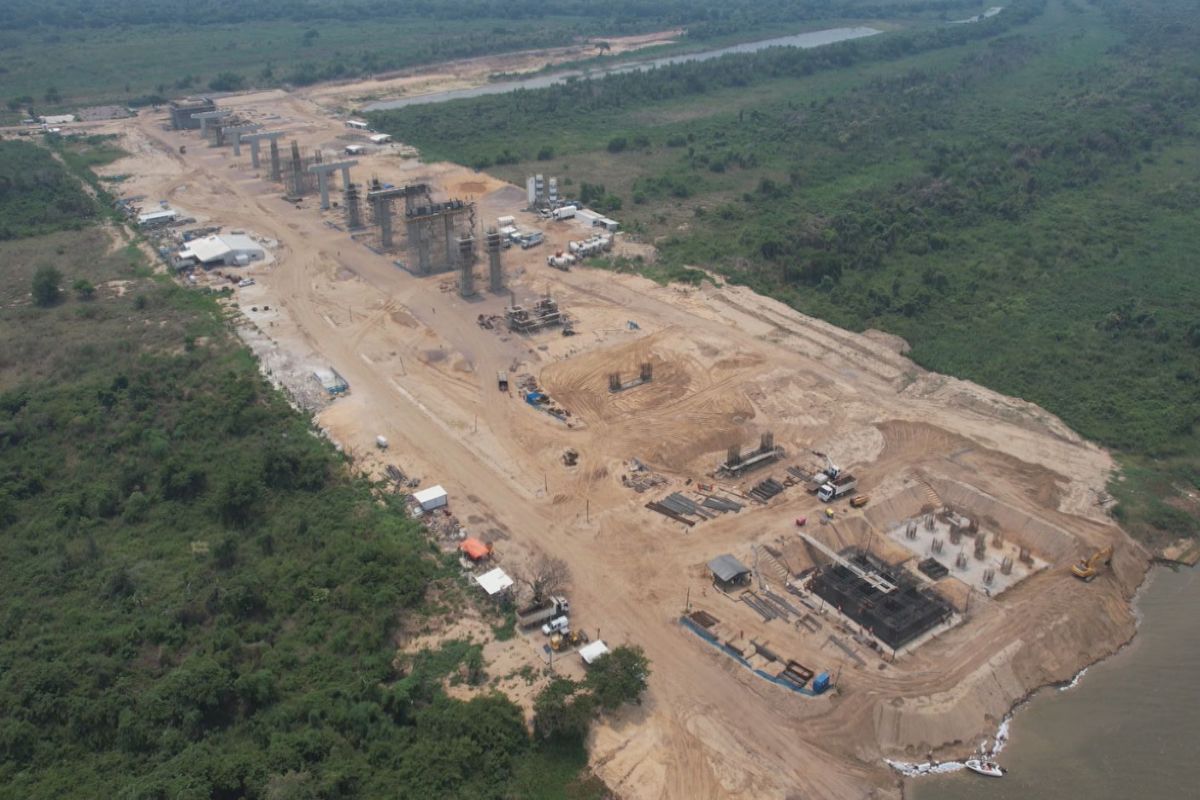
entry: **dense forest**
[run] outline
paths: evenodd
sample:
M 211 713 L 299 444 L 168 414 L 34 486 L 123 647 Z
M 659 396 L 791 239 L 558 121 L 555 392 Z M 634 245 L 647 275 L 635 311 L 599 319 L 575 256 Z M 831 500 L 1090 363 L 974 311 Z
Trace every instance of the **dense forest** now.
M 482 18 L 523 22 L 554 16 L 599 19 L 604 21 L 647 20 L 656 25 L 685 25 L 700 22 L 734 21 L 741 24 L 846 17 L 872 18 L 903 14 L 938 13 L 977 8 L 974 0 L 782 0 L 769 4 L 707 0 L 615 0 L 600 4 L 583 0 L 561 0 L 550 4 L 536 0 L 459 0 L 441 3 L 424 0 L 392 0 L 386 3 L 370 0 L 265 0 L 249 3 L 238 0 L 205 0 L 185 3 L 178 0 L 51 0 L 47 2 L 8 0 L 0 10 L 0 26 L 11 29 L 47 28 L 52 29 L 93 28 L 120 25 L 142 25 L 164 23 L 217 24 L 259 21 L 396 20 L 433 19 L 450 22 Z
M 917 362 L 1037 402 L 1089 437 L 1117 450 L 1124 472 L 1111 488 L 1121 502 L 1113 511 L 1132 531 L 1153 541 L 1200 532 L 1200 371 L 1200 282 L 1190 265 L 1199 242 L 1194 215 L 1200 192 L 1200 20 L 1183 0 L 1025 0 L 982 23 L 898 32 L 809 51 L 770 51 L 568 84 L 534 92 L 410 108 L 378 115 L 375 122 L 428 155 L 491 168 L 518 183 L 529 170 L 559 175 L 565 187 L 603 184 L 602 201 L 631 229 L 659 245 L 656 264 L 608 263 L 665 278 L 700 280 L 702 265 L 848 328 L 882 328 L 907 338 Z
M 114 243 L 109 229 L 61 220 L 58 232 L 0 242 L 4 279 L 0 301 L 0 578 L 5 588 L 0 620 L 0 797 L 157 799 L 422 797 L 523 798 L 600 797 L 604 787 L 586 776 L 582 740 L 590 719 L 640 695 L 648 665 L 636 649 L 618 648 L 583 685 L 557 682 L 540 699 L 537 734 L 528 733 L 521 709 L 488 687 L 479 644 L 450 640 L 438 650 L 397 656 L 396 637 L 463 610 L 466 598 L 454 559 L 442 557 L 396 501 L 361 478 L 260 376 L 255 360 L 232 338 L 216 300 L 152 274 L 138 248 Z M 6 147 L 4 164 L 51 171 L 61 186 L 76 180 L 37 146 L 23 142 Z M 472 700 L 449 699 L 444 690 L 446 680 L 479 686 Z

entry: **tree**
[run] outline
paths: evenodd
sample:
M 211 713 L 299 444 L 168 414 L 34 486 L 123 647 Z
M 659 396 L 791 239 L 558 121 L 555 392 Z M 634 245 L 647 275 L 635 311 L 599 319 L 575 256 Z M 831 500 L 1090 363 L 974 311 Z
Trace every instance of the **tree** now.
M 32 292 L 35 303 L 42 307 L 49 307 L 58 302 L 61 296 L 61 287 L 62 275 L 56 268 L 49 266 L 41 266 L 35 273 L 32 285 Z
M 542 739 L 563 738 L 574 738 L 581 739 L 586 735 L 594 707 L 594 701 L 589 694 L 580 692 L 581 685 L 567 677 L 555 677 L 537 696 L 534 703 L 534 733 Z
M 529 587 L 532 597 L 532 601 L 537 603 L 554 594 L 559 593 L 569 585 L 570 579 L 570 572 L 566 563 L 561 559 L 542 554 L 537 557 L 533 562 L 517 572 L 518 579 Z
M 640 646 L 623 646 L 615 647 L 610 653 L 600 657 L 590 666 L 585 682 L 596 702 L 606 710 L 613 710 L 628 702 L 640 703 L 641 694 L 645 689 L 649 673 L 649 662 Z
M 225 71 L 220 73 L 213 79 L 209 83 L 209 88 L 213 91 L 237 91 L 243 88 L 245 84 L 245 79 L 242 75 L 229 71 Z
M 62 95 L 56 87 L 51 86 L 46 89 L 44 96 L 45 101 L 48 103 L 57 103 L 61 101 Z
M 80 300 L 90 300 L 94 298 L 96 291 L 95 286 L 85 279 L 80 278 L 73 283 L 73 288 Z

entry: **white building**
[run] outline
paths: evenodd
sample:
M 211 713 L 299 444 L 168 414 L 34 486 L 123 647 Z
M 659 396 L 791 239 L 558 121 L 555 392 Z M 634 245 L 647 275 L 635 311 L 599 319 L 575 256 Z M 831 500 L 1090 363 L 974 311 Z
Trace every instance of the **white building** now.
M 380 145 L 391 142 L 392 138 L 389 134 L 376 134 L 369 137 L 369 139 L 373 144 Z
M 265 258 L 265 248 L 246 235 L 240 234 L 223 234 L 209 236 L 192 240 L 179 253 L 179 259 L 184 260 L 192 259 L 195 263 L 208 267 L 220 265 L 242 266 Z
M 365 121 L 354 119 L 346 120 L 346 126 L 355 129 L 365 130 L 368 129 L 368 123 Z
M 65 114 L 61 115 L 48 115 L 39 117 L 40 121 L 46 125 L 60 125 L 74 122 L 76 119 L 75 115 L 69 114 Z
M 610 652 L 603 640 L 598 640 L 581 647 L 578 651 L 585 664 L 590 665 L 603 656 Z

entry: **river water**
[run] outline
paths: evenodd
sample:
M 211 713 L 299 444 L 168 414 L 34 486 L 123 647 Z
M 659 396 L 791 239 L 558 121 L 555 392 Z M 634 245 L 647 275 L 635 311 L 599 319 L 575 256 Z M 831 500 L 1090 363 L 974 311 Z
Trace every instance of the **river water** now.
M 499 81 L 472 88 L 418 95 L 398 99 L 377 102 L 366 106 L 364 111 L 376 111 L 403 108 L 409 106 L 504 93 L 520 89 L 538 89 L 565 82 L 571 78 L 587 77 L 592 78 L 610 74 L 638 71 L 674 64 L 708 60 L 735 53 L 750 53 L 773 47 L 814 48 L 842 41 L 875 35 L 883 31 L 868 27 L 844 27 L 810 32 L 739 44 L 718 49 L 638 61 L 621 62 L 613 67 L 588 70 L 571 70 L 537 75 L 519 80 Z
M 1044 689 L 1016 713 L 1009 728 L 1009 742 L 997 760 L 1009 770 L 1002 779 L 985 778 L 966 771 L 906 780 L 906 797 L 916 800 L 1126 800 L 1133 798 L 1164 800 L 1200 796 L 1195 770 L 1200 761 L 1200 691 L 1200 570 L 1185 568 L 1178 572 L 1157 568 L 1138 597 L 1139 631 L 1132 644 L 1112 658 L 1090 668 L 1073 689 Z

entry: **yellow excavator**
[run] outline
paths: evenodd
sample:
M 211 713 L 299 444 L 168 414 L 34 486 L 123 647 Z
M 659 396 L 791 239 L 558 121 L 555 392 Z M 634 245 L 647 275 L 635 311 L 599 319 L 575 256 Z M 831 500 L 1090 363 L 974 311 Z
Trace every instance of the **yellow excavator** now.
M 1091 557 L 1081 560 L 1071 568 L 1072 574 L 1079 579 L 1089 582 L 1095 578 L 1099 573 L 1101 566 L 1110 566 L 1114 552 L 1113 546 L 1110 545 L 1095 552 Z

